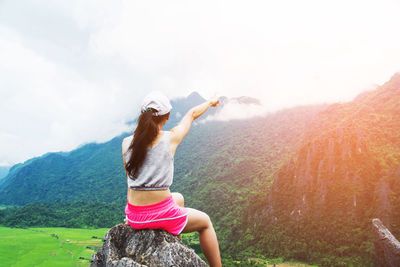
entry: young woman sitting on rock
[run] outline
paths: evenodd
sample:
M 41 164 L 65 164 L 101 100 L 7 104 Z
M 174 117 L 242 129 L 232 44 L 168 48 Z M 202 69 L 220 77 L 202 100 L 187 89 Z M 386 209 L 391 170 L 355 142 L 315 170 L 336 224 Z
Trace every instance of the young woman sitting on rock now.
M 163 127 L 169 118 L 170 111 L 172 107 L 167 97 L 159 92 L 153 92 L 145 97 L 142 105 L 137 127 L 133 135 L 124 139 L 122 145 L 122 151 L 127 178 L 128 189 L 127 198 L 127 204 L 125 208 L 126 220 L 134 229 L 160 229 L 165 230 L 175 235 L 182 233 L 199 232 L 200 244 L 203 253 L 211 266 L 221 266 L 220 252 L 216 235 L 211 220 L 207 214 L 198 210 L 184 207 L 184 197 L 179 193 L 171 193 L 169 189 L 173 180 L 173 159 L 176 149 L 188 132 L 194 120 L 201 116 L 209 107 L 219 104 L 219 99 L 215 97 L 189 110 L 178 125 L 169 131 L 161 131 Z

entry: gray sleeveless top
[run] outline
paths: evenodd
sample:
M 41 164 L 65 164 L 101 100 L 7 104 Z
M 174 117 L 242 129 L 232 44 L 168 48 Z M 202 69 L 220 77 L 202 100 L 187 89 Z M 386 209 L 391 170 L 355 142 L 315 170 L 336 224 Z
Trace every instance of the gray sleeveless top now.
M 164 190 L 169 188 L 173 180 L 173 172 L 174 168 L 173 163 L 173 158 L 170 147 L 170 132 L 166 130 L 158 143 L 153 147 L 148 149 L 147 152 L 146 157 L 141 167 L 137 172 L 135 180 L 130 178 L 129 174 L 127 174 L 127 181 L 130 189 L 139 190 Z M 129 160 L 131 154 L 129 150 L 125 154 L 125 162 Z M 128 147 L 132 140 L 133 136 L 129 137 Z M 126 151 L 127 147 L 123 149 Z

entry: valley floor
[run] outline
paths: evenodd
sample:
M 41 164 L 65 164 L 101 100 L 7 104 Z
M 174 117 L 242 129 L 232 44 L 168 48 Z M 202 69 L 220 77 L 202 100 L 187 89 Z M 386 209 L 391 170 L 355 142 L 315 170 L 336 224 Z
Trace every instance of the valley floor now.
M 48 228 L 13 228 L 0 226 L 0 267 L 13 266 L 17 267 L 28 266 L 89 266 L 92 254 L 100 249 L 102 244 L 102 239 L 109 228 L 91 229 L 67 228 L 56 227 Z M 292 266 L 301 267 L 305 267 L 312 266 L 303 263 L 291 262 L 285 262 L 281 259 L 271 259 L 249 258 L 247 262 L 248 263 L 224 259 L 224 266 L 275 266 L 288 267 Z M 197 253 L 204 257 L 201 253 L 197 234 L 192 233 L 183 235 L 182 240 L 196 250 Z
M 91 257 L 97 248 L 102 245 L 102 239 L 109 228 L 93 229 L 56 228 L 30 228 L 24 229 L 18 228 L 0 227 L 0 266 L 89 266 Z

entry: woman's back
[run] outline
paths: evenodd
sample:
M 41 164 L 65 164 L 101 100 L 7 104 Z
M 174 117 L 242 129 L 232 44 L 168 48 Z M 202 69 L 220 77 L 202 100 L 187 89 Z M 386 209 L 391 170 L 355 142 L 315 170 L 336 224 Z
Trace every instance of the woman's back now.
M 146 157 L 135 177 L 132 177 L 127 173 L 127 182 L 129 189 L 144 191 L 166 190 L 171 186 L 173 179 L 173 157 L 170 146 L 170 132 L 166 131 L 160 133 L 161 136 L 158 142 L 153 146 L 147 149 Z M 131 155 L 130 151 L 125 153 L 125 160 L 128 161 Z M 133 137 L 129 137 L 127 141 L 131 140 Z

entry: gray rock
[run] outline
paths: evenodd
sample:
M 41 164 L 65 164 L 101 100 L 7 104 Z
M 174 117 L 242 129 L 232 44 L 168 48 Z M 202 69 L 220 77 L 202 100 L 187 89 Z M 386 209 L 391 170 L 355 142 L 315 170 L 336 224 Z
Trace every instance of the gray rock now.
M 143 230 L 136 230 L 125 224 L 120 224 L 113 227 L 106 233 L 102 251 L 97 253 L 93 254 L 91 262 L 91 267 L 118 267 L 127 266 L 131 267 L 160 266 L 194 266 L 207 266 L 207 264 L 190 248 L 184 244 L 175 236 L 165 231 L 145 229 Z
M 391 267 L 400 266 L 400 243 L 382 223 L 379 219 L 376 218 L 371 221 L 374 227 L 374 232 L 375 236 L 374 239 L 375 251 L 378 261 L 379 266 L 386 266 Z

